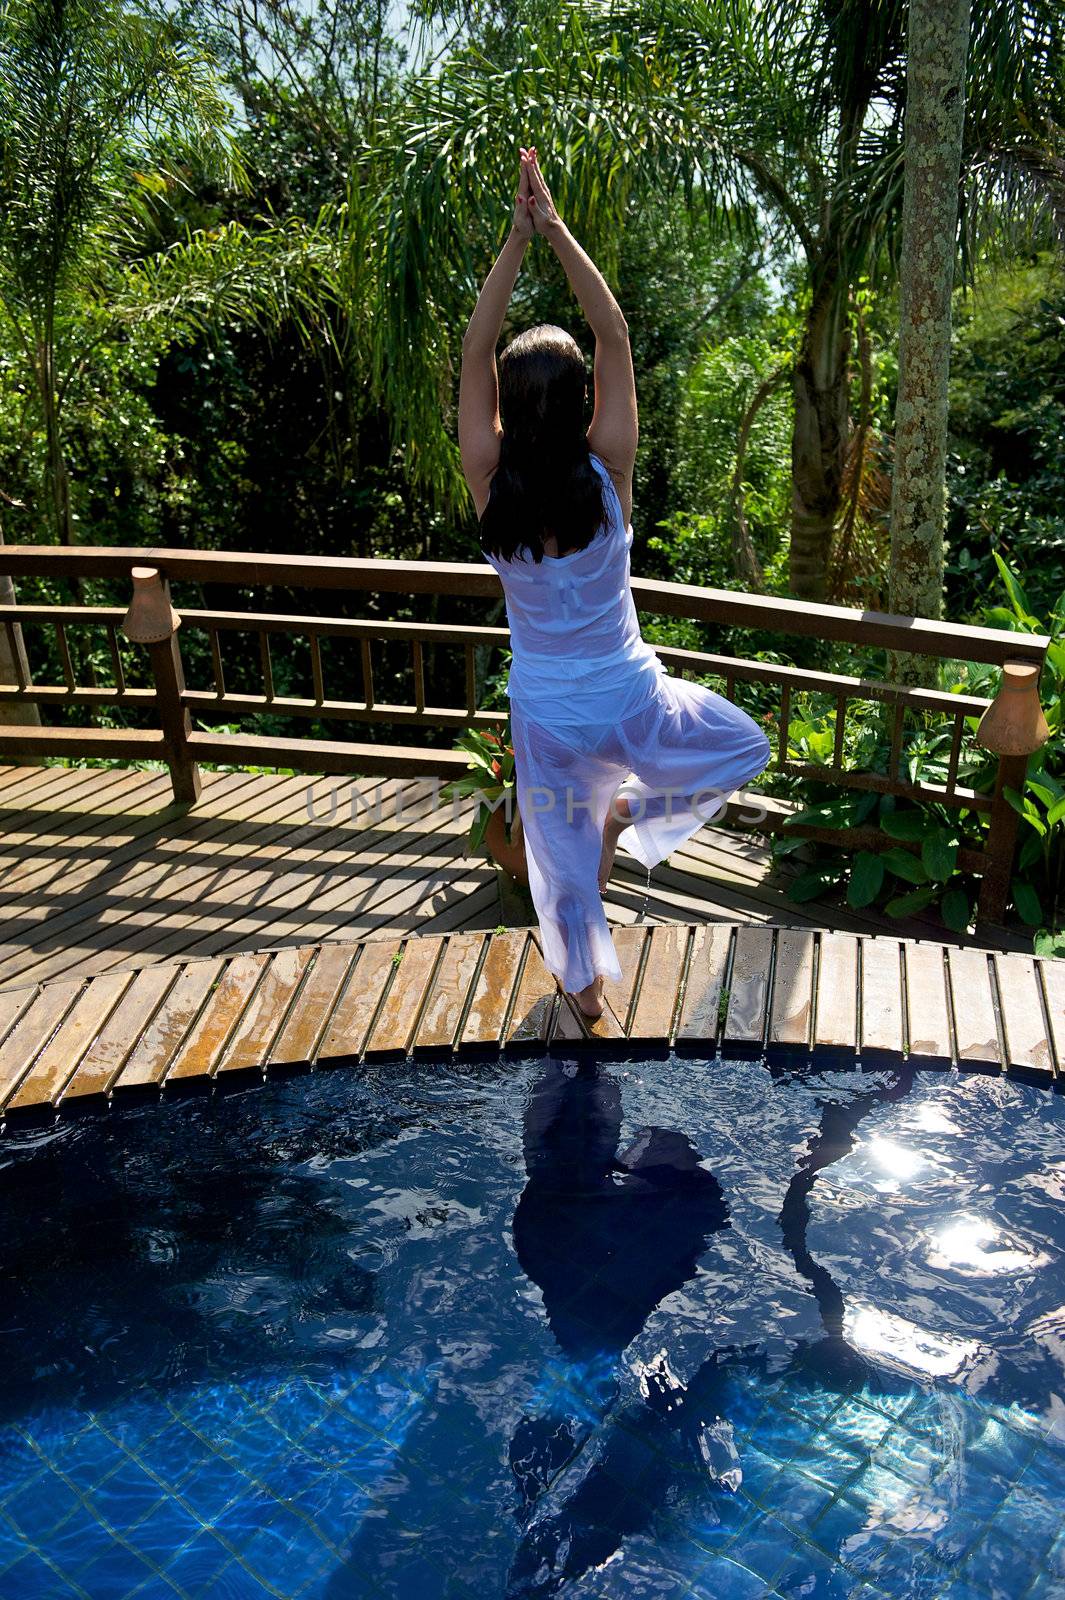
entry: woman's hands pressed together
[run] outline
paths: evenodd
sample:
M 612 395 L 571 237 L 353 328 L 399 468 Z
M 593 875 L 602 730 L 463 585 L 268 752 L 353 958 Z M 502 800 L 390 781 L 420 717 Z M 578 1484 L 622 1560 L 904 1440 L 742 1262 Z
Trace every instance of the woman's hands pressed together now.
M 521 148 L 521 176 L 515 214 L 515 227 L 522 237 L 529 237 L 533 231 L 544 235 L 562 224 L 540 168 L 535 147 Z M 523 209 L 529 220 L 527 231 L 519 226 L 518 215 Z

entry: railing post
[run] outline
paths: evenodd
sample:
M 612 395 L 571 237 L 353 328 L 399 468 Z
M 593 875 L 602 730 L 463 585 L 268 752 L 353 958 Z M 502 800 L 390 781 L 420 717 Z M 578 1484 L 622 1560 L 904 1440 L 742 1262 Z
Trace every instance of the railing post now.
M 1021 794 L 1026 780 L 1028 759 L 1047 739 L 1049 730 L 1038 698 L 1039 667 L 1027 661 L 1005 661 L 999 691 L 981 719 L 976 736 L 977 742 L 999 757 L 985 856 L 987 861 L 978 898 L 979 919 L 998 923 L 1003 920 L 1010 887 L 1020 817 L 1006 798 L 1006 788 Z
M 192 730 L 191 718 L 181 699 L 185 684 L 177 633 L 181 619 L 170 603 L 168 583 L 155 568 L 133 567 L 134 596 L 122 624 L 123 632 L 131 641 L 148 645 L 167 763 L 169 767 L 175 800 L 183 804 L 192 804 L 198 799 L 201 787 L 199 767 L 190 754 L 188 737 Z

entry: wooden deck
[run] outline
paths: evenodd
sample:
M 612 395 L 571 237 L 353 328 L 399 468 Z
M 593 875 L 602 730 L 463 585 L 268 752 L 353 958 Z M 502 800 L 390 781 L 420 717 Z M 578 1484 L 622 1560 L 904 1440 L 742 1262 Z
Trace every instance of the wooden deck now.
M 671 1047 L 700 1055 L 798 1060 L 820 1057 L 842 1065 L 910 1064 L 1019 1074 L 1051 1086 L 1065 1081 L 1065 964 L 882 938 L 759 927 L 676 923 L 622 928 L 615 935 L 624 976 L 607 987 L 605 1014 L 590 1024 L 546 970 L 537 933 L 525 929 L 304 944 L 281 950 L 167 962 L 90 977 L 78 975 L 0 992 L 0 1112 L 6 1123 L 151 1095 L 245 1085 L 280 1071 L 400 1056 L 509 1051 L 602 1044 L 650 1054 Z
M 436 804 L 431 780 L 301 776 L 204 770 L 202 798 L 190 811 L 173 805 L 167 772 L 115 767 L 0 766 L 0 992 L 66 977 L 75 982 L 159 964 L 349 941 L 489 930 L 501 922 L 497 874 L 489 862 L 462 855 L 472 800 L 456 811 Z M 650 876 L 619 854 L 606 910 L 613 924 L 737 923 L 925 939 L 945 937 L 930 921 L 887 924 L 876 911 L 857 913 L 787 899 L 788 872 L 773 871 L 764 836 L 706 826 Z M 1000 935 L 995 948 L 1024 950 L 1024 936 Z

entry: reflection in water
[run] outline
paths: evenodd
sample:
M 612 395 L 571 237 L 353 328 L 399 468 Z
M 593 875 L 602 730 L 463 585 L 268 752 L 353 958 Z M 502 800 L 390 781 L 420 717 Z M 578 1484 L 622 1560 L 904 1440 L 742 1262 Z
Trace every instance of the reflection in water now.
M 655 1496 L 647 1492 L 648 1481 L 668 1471 L 678 1430 L 711 1473 L 735 1487 L 736 1456 L 727 1424 L 716 1418 L 704 1425 L 664 1356 L 639 1368 L 642 1405 L 628 1405 L 610 1417 L 617 1386 L 603 1379 L 603 1358 L 620 1356 L 661 1302 L 693 1277 L 713 1233 L 730 1225 L 721 1186 L 683 1133 L 659 1127 L 643 1127 L 629 1148 L 618 1154 L 623 1114 L 619 1084 L 595 1064 L 550 1062 L 528 1097 L 522 1140 L 528 1181 L 514 1213 L 514 1244 L 522 1268 L 540 1288 L 550 1326 L 563 1353 L 574 1363 L 590 1364 L 600 1379 L 601 1418 L 611 1418 L 597 1439 L 594 1461 L 572 1492 L 530 1522 L 513 1564 L 508 1595 L 543 1593 L 606 1562 L 627 1536 L 645 1527 Z M 511 1463 L 525 1512 L 529 1513 L 579 1452 L 599 1420 L 584 1407 L 560 1409 L 558 1401 L 541 1415 L 523 1418 L 511 1442 Z M 619 1495 L 619 1484 L 638 1492 Z
M 692 1277 L 713 1232 L 728 1225 L 729 1210 L 720 1186 L 682 1132 L 647 1128 L 620 1157 L 617 1153 L 622 1117 L 620 1087 L 599 1066 L 550 1063 L 530 1095 L 523 1124 L 527 1181 L 514 1218 L 515 1247 L 522 1267 L 541 1289 L 551 1329 L 564 1353 L 575 1363 L 625 1349 L 666 1296 Z M 612 1410 L 616 1389 L 606 1392 L 597 1433 L 594 1417 L 562 1414 L 557 1407 L 518 1424 L 510 1456 L 527 1525 L 510 1573 L 509 1600 L 553 1593 L 609 1561 L 627 1538 L 650 1527 L 656 1508 L 690 1485 L 694 1469 L 702 1486 L 733 1494 L 742 1483 L 742 1468 L 727 1415 L 727 1349 L 715 1350 L 685 1384 L 670 1368 L 665 1351 L 635 1369 L 643 1402 Z M 854 1150 L 858 1125 L 873 1108 L 907 1096 L 913 1073 L 899 1071 L 844 1104 L 820 1099 L 820 1123 L 786 1191 L 779 1219 L 784 1243 L 817 1299 L 824 1335 L 795 1362 L 799 1376 L 846 1387 L 868 1374 L 862 1351 L 909 1375 L 952 1372 L 970 1353 L 865 1305 L 851 1314 L 832 1275 L 812 1258 L 807 1242 L 810 1192 L 819 1172 Z M 916 1169 L 903 1147 L 881 1140 L 883 1164 L 900 1176 Z M 581 1477 L 577 1464 L 583 1455 L 591 1461 Z

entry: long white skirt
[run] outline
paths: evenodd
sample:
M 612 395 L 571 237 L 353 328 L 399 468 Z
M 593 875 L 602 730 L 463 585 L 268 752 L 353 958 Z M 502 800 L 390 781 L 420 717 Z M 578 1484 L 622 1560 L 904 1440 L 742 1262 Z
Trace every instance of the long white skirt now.
M 703 686 L 665 674 L 658 679 L 655 699 L 644 709 L 611 726 L 543 726 L 524 715 L 518 702 L 510 702 L 518 806 L 523 824 L 531 894 L 539 922 L 545 965 L 571 994 L 591 984 L 598 973 L 618 982 L 622 973 L 597 884 L 604 825 L 615 797 L 627 797 L 634 820 L 619 835 L 618 847 L 650 869 L 723 810 L 730 796 L 764 770 L 770 757 L 769 740 L 755 721 L 723 696 Z

